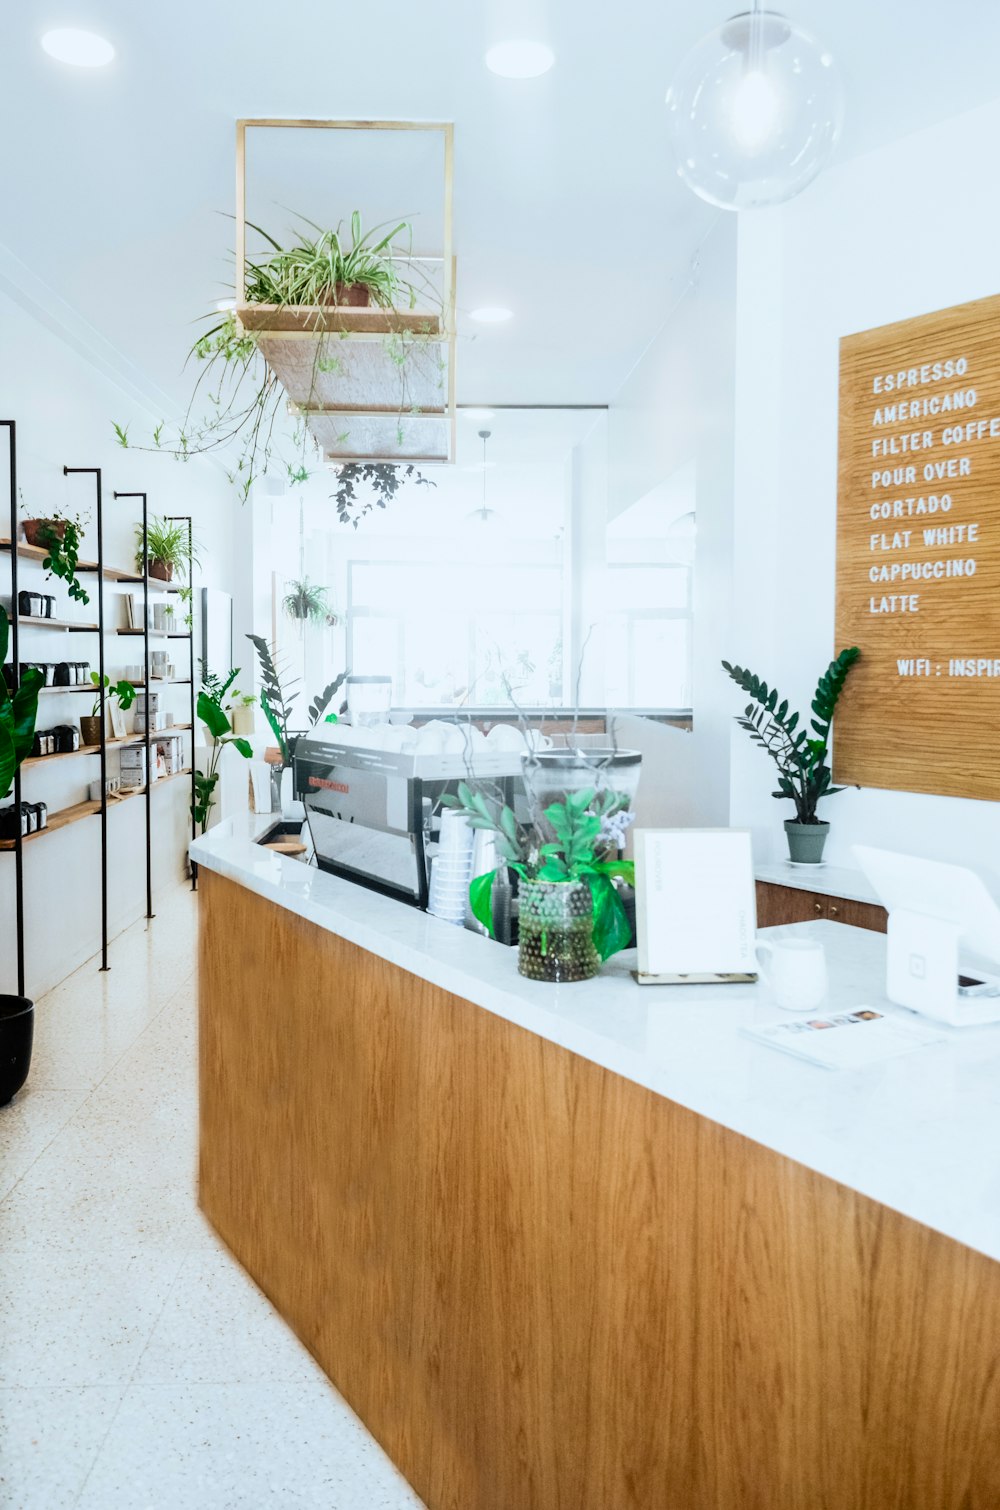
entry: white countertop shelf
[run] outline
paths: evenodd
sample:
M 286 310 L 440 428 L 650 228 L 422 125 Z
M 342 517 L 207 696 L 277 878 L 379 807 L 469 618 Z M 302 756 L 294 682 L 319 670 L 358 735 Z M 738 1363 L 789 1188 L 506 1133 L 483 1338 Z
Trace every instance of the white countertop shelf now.
M 794 864 L 787 860 L 755 864 L 755 878 L 760 881 L 880 906 L 882 902 L 861 870 L 824 864 L 818 865 Z
M 629 973 L 636 961 L 631 951 L 612 958 L 595 980 L 561 987 L 532 982 L 518 975 L 515 951 L 252 843 L 277 820 L 253 816 L 225 820 L 191 845 L 192 859 L 291 912 L 459 996 L 1000 1261 L 1000 1027 L 942 1030 L 944 1041 L 869 1070 L 848 1073 L 823 1070 L 768 1048 L 741 1033 L 742 1026 L 787 1015 L 774 1006 L 767 984 L 736 986 L 637 987 Z M 827 1011 L 869 1004 L 911 1019 L 884 999 L 885 937 L 826 920 L 778 930 L 824 941 L 832 979 Z

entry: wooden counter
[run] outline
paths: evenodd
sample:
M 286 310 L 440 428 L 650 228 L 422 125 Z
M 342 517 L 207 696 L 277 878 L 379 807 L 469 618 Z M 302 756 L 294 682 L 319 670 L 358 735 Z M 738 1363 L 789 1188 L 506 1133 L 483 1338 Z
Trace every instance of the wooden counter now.
M 392 964 L 203 865 L 201 869 L 201 1204 L 209 1219 L 432 1510 L 998 1510 L 1000 1494 L 1000 1264 L 639 1084 Z

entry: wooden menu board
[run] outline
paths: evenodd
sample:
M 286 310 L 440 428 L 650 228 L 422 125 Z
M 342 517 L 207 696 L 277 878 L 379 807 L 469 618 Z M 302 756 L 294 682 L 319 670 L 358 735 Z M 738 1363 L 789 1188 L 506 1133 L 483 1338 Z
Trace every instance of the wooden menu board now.
M 841 341 L 836 632 L 836 648 L 858 645 L 863 654 L 851 673 L 834 724 L 835 781 L 865 786 L 996 800 L 1000 795 L 1000 295 L 847 337 Z

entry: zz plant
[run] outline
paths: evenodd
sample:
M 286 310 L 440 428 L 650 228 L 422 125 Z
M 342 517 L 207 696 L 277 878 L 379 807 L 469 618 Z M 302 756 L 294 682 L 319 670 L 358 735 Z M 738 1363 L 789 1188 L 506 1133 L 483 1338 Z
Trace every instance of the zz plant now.
M 289 765 L 293 757 L 296 735 L 291 732 L 292 705 L 298 696 L 299 682 L 283 683 L 281 671 L 276 663 L 274 653 L 263 636 L 250 634 L 246 637 L 251 640 L 257 653 L 262 683 L 260 703 L 268 723 L 277 741 L 283 764 Z M 310 727 L 319 722 L 349 673 L 344 670 L 310 704 L 308 711 Z
M 4 677 L 0 675 L 0 800 L 4 800 L 10 794 L 18 768 L 31 751 L 37 715 L 39 689 L 44 685 L 44 675 L 35 668 L 29 668 L 22 674 L 18 688 L 11 694 Z M 0 605 L 0 665 L 5 664 L 8 647 L 9 625 L 7 611 Z
M 778 789 L 771 794 L 778 799 L 789 799 L 794 803 L 797 823 L 809 825 L 820 824 L 816 809 L 821 798 L 838 794 L 845 788 L 833 786 L 828 759 L 833 716 L 848 675 L 861 653 L 857 647 L 841 650 L 820 678 L 812 700 L 809 726 L 777 691 L 748 670 L 723 660 L 722 667 L 750 699 L 743 715 L 736 720 L 758 746 L 765 750 L 778 767 Z

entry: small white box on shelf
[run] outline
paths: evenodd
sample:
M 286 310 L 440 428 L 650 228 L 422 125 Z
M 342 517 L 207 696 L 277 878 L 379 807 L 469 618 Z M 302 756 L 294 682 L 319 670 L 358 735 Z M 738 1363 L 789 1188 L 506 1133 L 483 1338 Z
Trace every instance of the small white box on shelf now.
M 121 783 L 123 788 L 133 789 L 144 785 L 146 781 L 146 754 L 144 746 L 134 746 L 122 750 L 120 758 L 121 762 Z
M 149 728 L 151 733 L 157 732 L 167 727 L 169 722 L 168 715 L 160 712 L 154 712 L 150 718 Z M 135 714 L 134 731 L 138 735 L 146 732 L 146 716 L 143 712 Z
M 178 774 L 183 768 L 183 751 L 181 734 L 161 736 L 156 739 L 155 746 L 157 755 L 163 758 L 166 775 Z

